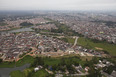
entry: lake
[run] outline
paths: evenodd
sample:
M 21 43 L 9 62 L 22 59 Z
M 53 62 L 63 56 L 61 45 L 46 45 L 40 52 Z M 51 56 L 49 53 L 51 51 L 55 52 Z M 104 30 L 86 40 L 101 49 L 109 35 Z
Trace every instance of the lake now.
M 30 31 L 34 31 L 31 29 L 33 27 L 29 27 L 27 28 L 23 28 L 14 30 L 8 31 L 9 33 L 20 32 Z
M 19 29 L 7 31 L 1 31 L 0 33 L 4 33 L 2 34 L 6 33 L 10 33 L 21 32 L 30 31 L 34 31 L 34 30 L 30 28 L 33 28 L 33 26 L 31 27 L 21 28 Z

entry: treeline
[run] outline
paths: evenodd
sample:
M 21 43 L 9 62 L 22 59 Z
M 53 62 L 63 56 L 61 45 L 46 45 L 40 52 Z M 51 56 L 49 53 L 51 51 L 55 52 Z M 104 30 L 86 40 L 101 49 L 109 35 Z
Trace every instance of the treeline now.
M 49 22 L 55 24 L 58 29 L 57 30 L 55 29 L 51 29 L 51 32 L 57 33 L 61 33 L 71 36 L 82 36 L 84 35 L 77 33 L 79 32 L 76 32 L 70 29 L 71 28 L 67 26 L 67 25 L 59 23 L 58 21 L 52 21 L 54 22 Z
M 20 26 L 27 27 L 28 26 L 32 26 L 33 24 L 28 22 L 27 22 L 20 23 Z
M 95 57 L 91 60 L 89 61 L 87 60 L 83 62 L 79 57 L 76 56 L 72 57 L 66 57 L 60 58 L 60 62 L 56 64 L 50 65 L 52 64 L 49 65 L 50 64 L 46 64 L 45 60 L 46 61 L 45 59 L 51 59 L 50 62 L 52 63 L 52 58 L 48 57 L 44 58 L 40 57 L 36 57 L 34 63 L 30 65 L 32 66 L 30 67 L 37 67 L 39 65 L 43 66 L 43 67 L 53 71 L 53 72 L 57 71 L 61 70 L 59 71 L 66 72 L 64 71 L 68 70 L 70 74 L 74 74 L 76 71 L 76 69 L 71 65 L 79 66 L 81 62 L 83 64 L 81 64 L 84 69 L 86 67 L 88 67 L 86 66 L 90 67 L 89 71 L 89 75 L 86 76 L 89 77 L 102 77 L 102 75 L 100 71 L 100 69 L 95 69 L 94 63 L 95 64 L 97 64 L 99 61 L 99 59 Z
M 56 60 L 60 61 L 59 63 L 52 64 L 52 58 L 49 57 L 43 58 L 42 57 L 36 57 L 35 60 L 31 65 L 30 67 L 37 67 L 39 65 L 43 66 L 44 68 L 48 68 L 49 70 L 52 70 L 52 71 L 58 71 L 58 70 L 61 70 L 63 73 L 66 69 L 68 69 L 70 73 L 74 73 L 76 70 L 72 67 L 72 65 L 76 65 L 76 66 L 79 66 L 79 63 L 78 60 L 82 60 L 80 58 L 75 56 L 76 57 L 62 58 L 60 60 L 57 59 Z M 45 59 L 49 59 L 51 63 L 51 64 L 47 64 Z M 52 65 L 51 64 L 52 64 Z M 50 67 L 50 68 L 49 68 Z

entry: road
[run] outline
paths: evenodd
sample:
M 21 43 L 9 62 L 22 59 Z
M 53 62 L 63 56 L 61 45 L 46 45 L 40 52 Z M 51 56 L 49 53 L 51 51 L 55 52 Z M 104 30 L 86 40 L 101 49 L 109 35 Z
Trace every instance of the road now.
M 74 46 L 73 44 L 72 48 L 76 46 L 77 42 L 77 41 L 79 37 L 76 37 L 75 39 Z

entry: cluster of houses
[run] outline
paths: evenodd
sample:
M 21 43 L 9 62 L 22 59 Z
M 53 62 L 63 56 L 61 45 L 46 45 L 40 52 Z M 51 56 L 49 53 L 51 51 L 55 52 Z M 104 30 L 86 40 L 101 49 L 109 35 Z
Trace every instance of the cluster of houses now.
M 53 14 L 52 16 L 48 15 L 48 18 L 52 18 L 50 19 L 58 21 L 61 23 L 65 24 L 70 27 L 70 28 L 76 32 L 77 32 L 87 37 L 100 40 L 107 40 L 109 42 L 116 43 L 116 27 L 111 27 L 111 24 L 113 23 L 110 23 L 108 26 L 108 24 L 103 21 L 109 22 L 107 21 L 116 22 L 116 18 L 112 16 L 110 16 L 106 14 L 102 14 L 86 13 L 87 14 L 81 13 L 67 13 L 65 14 L 60 15 L 62 14 Z M 116 25 L 115 23 L 114 26 Z M 99 22 L 100 21 L 102 22 Z
M 50 37 L 44 36 L 43 38 L 39 43 L 38 47 L 38 51 L 43 52 L 57 52 L 57 50 L 60 50 L 65 51 L 66 49 L 71 47 L 71 44 L 64 42 L 60 40 L 56 39 L 52 37 Z
M 34 26 L 34 29 L 45 30 L 58 29 L 55 25 L 56 24 L 42 24 L 44 25 L 40 25 Z
M 24 22 L 31 23 L 34 25 L 42 24 L 45 23 L 49 22 L 42 17 L 38 16 L 36 18 L 34 17 L 30 19 L 26 18 L 28 19 L 24 19 L 20 18 L 22 19 L 18 18 L 15 20 L 3 19 L 5 20 L 1 23 L 5 23 L 7 25 L 1 26 L 0 24 L 0 31 L 8 30 L 16 28 L 20 28 L 22 26 L 20 24 Z
M 39 35 L 38 37 L 35 33 L 31 32 L 24 32 L 22 33 L 17 34 L 11 33 L 5 34 L 0 36 L 1 40 L 0 38 L 0 52 L 2 55 L 1 59 L 2 58 L 4 60 L 12 60 L 18 58 L 19 56 L 20 55 L 24 53 L 26 53 L 31 50 L 29 49 L 32 47 L 36 47 L 38 45 L 38 41 Z

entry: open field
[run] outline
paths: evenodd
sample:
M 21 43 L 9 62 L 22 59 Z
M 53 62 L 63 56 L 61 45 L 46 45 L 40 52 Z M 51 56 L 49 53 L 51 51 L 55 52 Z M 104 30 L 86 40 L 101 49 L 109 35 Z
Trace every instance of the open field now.
M 82 37 L 79 38 L 77 44 L 78 42 L 78 45 L 84 46 L 84 47 L 96 50 L 99 50 L 95 48 L 97 48 L 102 49 L 108 52 L 113 56 L 116 56 L 116 45 L 107 43 L 105 42 L 95 42 L 89 39 L 86 39 Z

